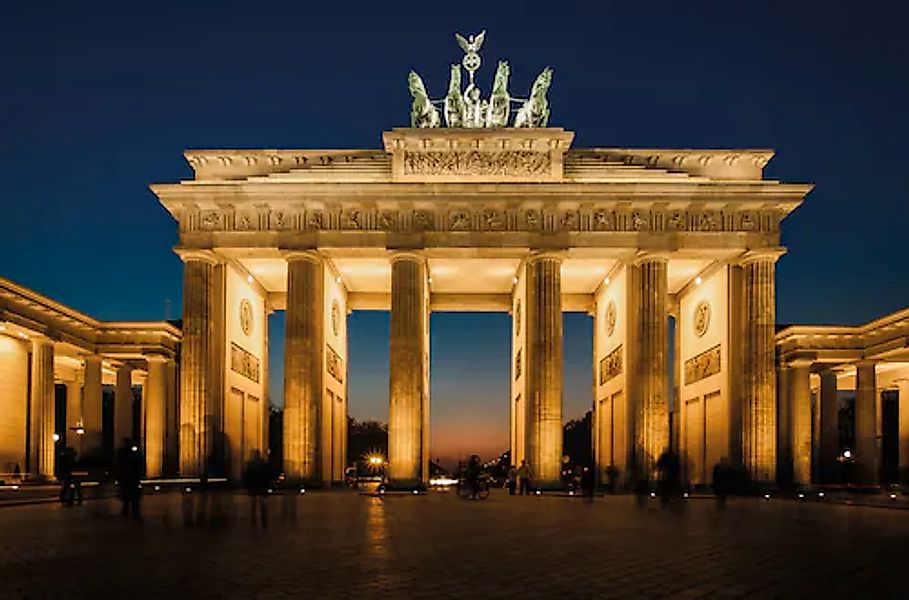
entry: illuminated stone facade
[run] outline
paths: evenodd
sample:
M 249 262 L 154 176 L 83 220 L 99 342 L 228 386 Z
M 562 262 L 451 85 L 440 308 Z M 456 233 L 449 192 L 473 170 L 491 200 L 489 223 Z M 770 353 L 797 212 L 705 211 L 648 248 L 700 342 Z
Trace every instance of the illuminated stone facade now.
M 803 486 L 812 483 L 851 483 L 861 485 L 905 483 L 909 480 L 909 309 L 903 309 L 869 323 L 857 326 L 789 326 L 776 333 L 780 382 L 779 408 L 780 480 Z M 849 413 L 853 415 L 854 432 L 840 428 Z
M 8 481 L 18 466 L 21 474 L 41 478 L 54 478 L 56 458 L 65 444 L 87 459 L 103 459 L 102 436 L 102 392 L 105 385 L 114 391 L 112 445 L 119 448 L 123 438 L 131 438 L 147 459 L 147 474 L 152 477 L 177 473 L 177 358 L 181 336 L 180 329 L 169 322 L 102 322 L 6 279 L 0 278 L 0 395 L 0 479 Z M 134 415 L 134 402 L 138 388 L 140 408 L 137 420 Z
M 859 327 L 794 326 L 775 332 L 775 264 L 781 255 L 780 224 L 812 188 L 763 179 L 762 170 L 773 154 L 758 150 L 570 149 L 573 134 L 562 130 L 395 130 L 385 133 L 383 150 L 219 150 L 186 152 L 195 178 L 151 188 L 180 225 L 177 252 L 185 263 L 182 331 L 170 323 L 103 323 L 0 278 L 0 477 L 19 467 L 37 476 L 54 476 L 54 433 L 85 456 L 100 451 L 102 434 L 102 387 L 114 392 L 113 436 L 117 441 L 138 431 L 150 475 L 242 475 L 242 466 L 267 440 L 268 313 L 286 309 L 284 465 L 289 480 L 333 483 L 344 477 L 347 442 L 347 315 L 354 310 L 391 310 L 389 475 L 392 483 L 408 487 L 429 479 L 429 316 L 432 311 L 500 311 L 512 314 L 511 455 L 515 465 L 527 460 L 540 487 L 558 487 L 562 454 L 562 311 L 584 312 L 594 317 L 593 444 L 599 476 L 630 484 L 655 477 L 655 460 L 671 445 L 680 451 L 687 480 L 709 485 L 713 467 L 724 460 L 760 482 L 841 482 L 844 463 L 852 464 L 852 482 L 871 485 L 903 478 L 909 471 L 909 313 L 905 310 Z M 855 435 L 846 448 L 841 433 L 843 395 L 854 389 Z M 66 423 L 53 418 L 62 385 L 65 389 Z M 136 386 L 142 387 L 141 418 L 129 418 Z
M 222 350 L 235 342 L 259 360 L 267 381 L 265 347 L 225 332 L 238 318 L 223 289 L 228 273 L 236 274 L 237 294 L 255 301 L 254 321 L 274 310 L 287 310 L 284 457 L 289 478 L 327 482 L 340 481 L 344 467 L 347 364 L 346 315 L 353 310 L 391 310 L 391 337 L 389 475 L 393 484 L 408 485 L 428 479 L 429 411 L 429 312 L 434 311 L 509 311 L 513 316 L 511 452 L 514 462 L 528 461 L 540 486 L 558 486 L 561 460 L 562 352 L 561 312 L 580 311 L 594 315 L 595 341 L 593 364 L 610 370 L 594 376 L 594 443 L 599 471 L 615 466 L 623 479 L 653 477 L 655 460 L 670 446 L 672 413 L 688 472 L 706 483 L 711 466 L 722 457 L 745 466 L 757 480 L 773 480 L 776 467 L 773 268 L 780 253 L 780 223 L 811 188 L 763 179 L 762 170 L 773 154 L 764 150 L 570 149 L 574 134 L 557 128 L 505 129 L 395 129 L 384 134 L 381 150 L 203 150 L 186 152 L 194 179 L 151 187 L 179 224 L 178 252 L 185 259 L 188 327 L 184 331 L 181 431 L 183 470 L 194 473 L 221 454 L 213 439 L 236 447 L 236 432 L 226 431 L 223 416 L 231 385 Z M 681 364 L 709 350 L 719 359 L 697 381 L 685 382 L 669 373 L 669 315 L 675 316 Z

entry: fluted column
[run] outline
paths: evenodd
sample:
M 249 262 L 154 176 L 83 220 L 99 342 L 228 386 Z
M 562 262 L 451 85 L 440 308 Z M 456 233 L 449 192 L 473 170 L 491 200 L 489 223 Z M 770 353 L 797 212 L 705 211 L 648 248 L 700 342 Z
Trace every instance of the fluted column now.
M 314 252 L 297 252 L 287 255 L 288 273 L 285 342 L 285 395 L 283 451 L 285 472 L 290 480 L 316 482 L 321 481 L 321 440 L 320 429 L 321 419 L 324 330 L 324 267 L 321 257 Z
M 811 483 L 811 401 L 810 378 L 810 364 L 798 362 L 791 365 L 788 370 L 786 400 L 788 404 L 789 426 L 789 448 L 791 456 L 792 482 L 796 485 L 807 485 Z
M 32 368 L 31 395 L 31 471 L 40 477 L 53 478 L 54 468 L 56 445 L 53 439 L 55 420 L 54 359 L 53 341 L 43 337 L 38 337 L 33 340 L 31 360 Z
M 776 420 L 777 424 L 777 432 L 776 441 L 777 445 L 776 460 L 776 478 L 778 483 L 788 485 L 792 483 L 792 451 L 791 446 L 792 438 L 790 410 L 791 404 L 790 395 L 791 391 L 789 382 L 791 369 L 787 366 L 783 366 L 778 373 L 778 396 Z
M 668 313 L 667 309 L 668 291 L 668 260 L 664 257 L 650 256 L 637 260 L 629 269 L 629 320 L 632 324 L 629 355 L 631 365 L 629 398 L 632 403 L 635 471 L 637 479 L 652 480 L 657 476 L 655 465 L 661 454 L 669 448 L 668 378 L 667 362 L 668 342 Z
M 426 445 L 428 437 L 428 390 L 426 384 L 428 372 L 428 343 L 426 335 L 428 323 L 428 296 L 426 263 L 420 255 L 409 253 L 397 253 L 392 258 L 392 289 L 390 323 L 390 338 L 388 474 L 391 484 L 400 487 L 412 486 L 428 480 L 428 449 Z
M 534 486 L 554 488 L 561 485 L 562 430 L 562 379 L 563 343 L 561 292 L 561 257 L 553 254 L 539 254 L 528 258 L 526 270 L 526 387 L 527 391 L 526 408 L 526 456 L 532 470 Z
M 877 484 L 879 480 L 879 469 L 880 445 L 877 434 L 878 420 L 875 362 L 861 362 L 856 367 L 855 428 L 855 446 L 854 453 L 856 469 L 856 483 L 867 485 Z
M 114 451 L 123 444 L 125 438 L 133 439 L 133 408 L 134 400 L 132 388 L 132 365 L 124 364 L 118 367 L 116 371 L 115 403 L 114 410 Z
M 775 480 L 776 470 L 777 400 L 775 354 L 775 263 L 779 255 L 775 253 L 749 256 L 742 262 L 742 381 L 742 424 L 743 466 L 752 480 L 769 484 Z
M 167 358 L 160 356 L 147 356 L 148 373 L 142 407 L 145 415 L 145 435 L 144 439 L 146 467 L 146 476 L 151 477 L 161 477 L 164 465 L 166 428 L 167 376 Z
M 184 254 L 183 323 L 183 334 L 181 352 L 179 426 L 180 473 L 185 476 L 196 476 L 202 474 L 211 451 L 213 442 L 211 430 L 212 398 L 217 375 L 212 367 L 212 353 L 216 350 L 213 336 L 215 325 L 213 317 L 215 291 L 214 286 L 214 272 L 216 261 L 211 253 L 195 252 Z
M 833 371 L 828 370 L 820 372 L 820 388 L 819 395 L 820 417 L 820 433 L 819 470 L 821 481 L 825 483 L 834 483 L 837 478 L 837 457 L 839 453 L 839 407 L 837 381 L 837 374 Z
M 84 381 L 82 401 L 82 415 L 84 432 L 81 452 L 82 456 L 92 456 L 99 457 L 103 451 L 102 420 L 102 361 L 100 356 L 92 355 L 84 357 L 84 371 L 83 375 Z

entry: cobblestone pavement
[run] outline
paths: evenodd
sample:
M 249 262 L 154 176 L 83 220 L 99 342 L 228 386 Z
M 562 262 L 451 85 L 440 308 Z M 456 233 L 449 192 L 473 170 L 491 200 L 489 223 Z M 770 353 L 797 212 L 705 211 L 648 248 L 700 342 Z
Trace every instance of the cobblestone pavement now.
M 655 499 L 638 509 L 632 497 L 599 498 L 591 504 L 571 497 L 510 497 L 496 493 L 486 501 L 469 502 L 441 493 L 380 498 L 339 491 L 270 498 L 268 530 L 252 527 L 246 496 L 221 494 L 209 499 L 207 524 L 184 527 L 183 501 L 203 496 L 172 494 L 145 497 L 142 522 L 118 516 L 114 500 L 98 500 L 72 510 L 46 504 L 0 509 L 0 597 L 56 598 L 77 597 L 260 598 L 383 597 L 738 597 L 894 597 L 909 584 L 905 568 L 909 547 L 909 515 L 907 511 L 779 500 L 737 500 L 721 513 L 710 500 L 689 500 L 673 511 L 662 511 Z

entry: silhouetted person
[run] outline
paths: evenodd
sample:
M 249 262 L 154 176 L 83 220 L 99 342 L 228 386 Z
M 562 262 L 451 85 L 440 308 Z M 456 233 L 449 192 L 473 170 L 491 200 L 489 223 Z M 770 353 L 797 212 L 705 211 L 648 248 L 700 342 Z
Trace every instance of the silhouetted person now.
M 517 470 L 512 464 L 507 471 L 506 480 L 506 485 L 508 489 L 509 495 L 515 495 L 516 488 L 517 484 Z
M 480 459 L 478 455 L 472 455 L 466 469 L 466 478 L 470 491 L 469 499 L 475 499 L 479 496 L 480 490 L 480 478 L 481 474 Z
M 61 483 L 60 498 L 60 502 L 68 506 L 72 506 L 77 502 L 80 506 L 82 503 L 82 496 L 81 483 L 72 475 L 76 464 L 76 453 L 74 449 L 70 447 L 64 447 L 60 452 L 59 475 Z
M 607 490 L 609 494 L 615 494 L 619 476 L 619 472 L 618 468 L 613 465 L 609 465 L 605 470 Z
M 669 502 L 671 498 L 679 493 L 681 486 L 680 480 L 681 466 L 679 457 L 673 450 L 666 450 L 658 459 L 656 466 L 660 474 L 660 480 L 659 491 L 662 503 L 665 507 Z
M 141 479 L 144 462 L 137 446 L 129 438 L 125 438 L 123 446 L 118 450 L 117 459 L 117 478 L 119 485 L 119 491 L 122 504 L 122 516 L 131 514 L 136 518 L 140 517 Z
M 581 472 L 580 481 L 580 485 L 583 497 L 589 500 L 593 500 L 595 495 L 595 481 L 593 469 L 588 466 L 584 466 Z
M 532 475 L 531 469 L 526 460 L 522 460 L 520 466 L 517 470 L 518 486 L 520 495 L 528 495 L 530 492 L 530 483 Z
M 21 471 L 21 467 L 19 462 L 16 462 L 13 473 L 13 481 L 19 482 L 22 478 Z
M 712 485 L 718 508 L 722 510 L 725 508 L 727 497 L 731 490 L 732 484 L 732 474 L 726 457 L 725 456 L 713 467 L 712 480 Z
M 256 518 L 257 506 L 260 517 L 261 526 L 267 529 L 267 500 L 270 484 L 270 469 L 268 464 L 262 457 L 258 450 L 254 450 L 252 457 L 246 468 L 245 480 L 247 491 L 250 501 L 251 521 L 254 528 L 256 524 Z

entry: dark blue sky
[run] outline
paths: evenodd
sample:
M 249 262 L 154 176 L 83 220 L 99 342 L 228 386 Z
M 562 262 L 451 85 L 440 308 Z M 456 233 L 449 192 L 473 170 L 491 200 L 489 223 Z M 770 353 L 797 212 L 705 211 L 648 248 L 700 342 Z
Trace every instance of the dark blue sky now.
M 781 322 L 860 322 L 909 304 L 905 235 L 909 221 L 909 172 L 904 141 L 909 138 L 909 47 L 900 3 L 854 2 L 580 2 L 504 3 L 210 2 L 30 2 L 13 0 L 0 9 L 0 204 L 0 273 L 103 319 L 161 319 L 168 299 L 177 318 L 181 300 L 181 265 L 170 249 L 176 240 L 175 225 L 147 189 L 149 183 L 190 177 L 181 153 L 189 147 L 379 147 L 381 130 L 407 123 L 409 102 L 405 79 L 410 67 L 419 70 L 434 96 L 445 90 L 448 65 L 462 56 L 451 34 L 488 29 L 481 83 L 492 77 L 490 64 L 501 58 L 511 61 L 513 93 L 528 87 L 543 65 L 553 67 L 552 124 L 577 131 L 575 146 L 772 147 L 778 152 L 766 171 L 771 178 L 818 184 L 803 206 L 784 222 L 784 241 L 791 250 L 778 267 L 778 315 Z M 473 424 L 505 415 L 508 326 L 504 315 L 434 316 L 433 425 L 452 417 L 459 394 L 473 398 L 471 406 L 496 405 L 490 412 L 474 411 Z M 351 411 L 362 416 L 381 413 L 387 367 L 386 316 L 368 313 L 352 317 Z M 566 326 L 567 413 L 579 414 L 590 400 L 589 320 L 571 315 Z

